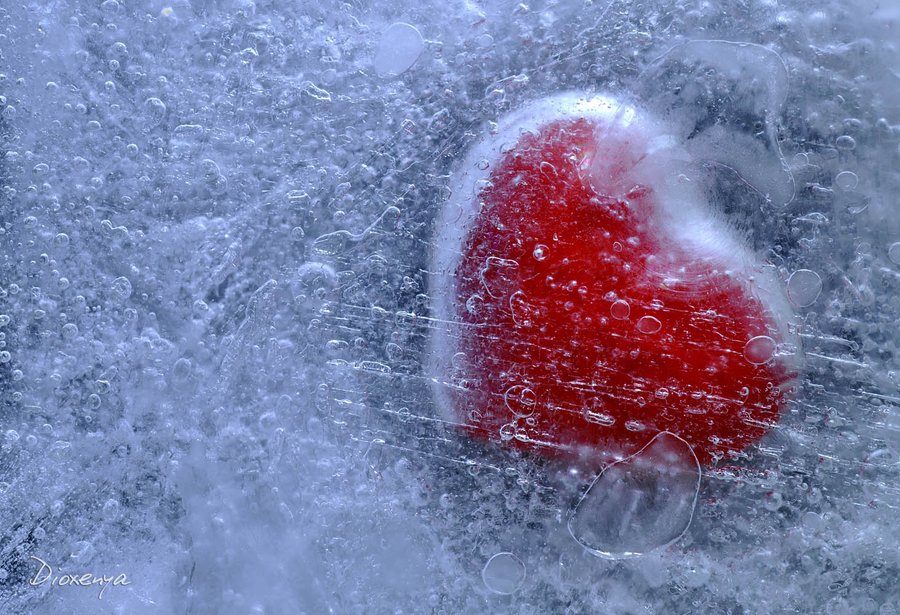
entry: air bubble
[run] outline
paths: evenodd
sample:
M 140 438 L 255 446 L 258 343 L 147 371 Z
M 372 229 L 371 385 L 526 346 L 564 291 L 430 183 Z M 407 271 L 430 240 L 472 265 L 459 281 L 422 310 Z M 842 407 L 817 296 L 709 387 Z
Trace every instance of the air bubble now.
M 104 503 L 103 510 L 103 514 L 104 518 L 110 521 L 117 519 L 119 515 L 120 509 L 120 505 L 118 501 L 114 499 L 109 499 Z
M 900 242 L 896 242 L 889 246 L 888 251 L 888 258 L 893 264 L 900 265 Z
M 133 291 L 132 286 L 128 278 L 123 276 L 115 279 L 112 284 L 112 291 L 120 300 L 124 300 L 130 297 Z
M 765 509 L 772 512 L 776 512 L 783 504 L 783 498 L 780 492 L 773 492 L 768 494 L 763 500 L 763 505 Z
M 617 300 L 610 306 L 610 313 L 613 318 L 620 320 L 625 320 L 629 318 L 630 312 L 630 306 L 625 300 Z
M 511 552 L 501 552 L 492 556 L 488 561 L 482 571 L 482 579 L 486 587 L 492 592 L 503 595 L 511 595 L 520 589 L 525 579 L 526 573 L 525 563 Z
M 191 361 L 188 359 L 183 357 L 176 360 L 172 369 L 172 376 L 175 381 L 181 383 L 188 381 L 191 375 L 193 367 Z
M 812 305 L 816 300 L 821 292 L 823 284 L 819 274 L 811 270 L 805 269 L 799 269 L 791 274 L 787 283 L 787 292 L 789 300 L 797 307 L 806 307 Z
M 150 97 L 144 101 L 145 114 L 149 124 L 154 126 L 160 123 L 166 115 L 166 106 L 160 98 Z
M 670 433 L 664 432 L 655 437 L 639 452 L 621 461 L 608 466 L 599 474 L 570 514 L 567 525 L 571 536 L 591 554 L 608 559 L 620 559 L 643 554 L 676 541 L 685 533 L 692 519 L 700 483 L 701 471 L 699 463 L 691 448 L 685 441 Z
M 62 326 L 62 334 L 64 339 L 72 339 L 78 335 L 78 329 L 76 325 L 72 323 L 68 323 Z
M 834 182 L 836 187 L 843 190 L 851 190 L 857 187 L 858 183 L 858 178 L 856 174 L 850 171 L 843 171 L 838 173 Z
M 522 385 L 513 385 L 504 393 L 504 401 L 507 408 L 514 414 L 519 417 L 526 417 L 534 413 L 536 402 L 536 397 L 534 391 L 526 386 Z
M 835 142 L 836 147 L 843 150 L 851 150 L 855 149 L 856 145 L 855 140 L 851 137 L 847 135 L 842 136 L 837 138 Z
M 635 328 L 641 333 L 649 335 L 654 334 L 660 331 L 662 327 L 661 322 L 656 318 L 652 316 L 643 316 L 638 321 Z
M 747 361 L 755 365 L 761 365 L 770 361 L 774 355 L 776 348 L 775 340 L 770 337 L 762 335 L 754 337 L 747 342 L 743 350 L 743 354 Z
M 382 77 L 392 77 L 400 75 L 413 66 L 426 47 L 419 31 L 412 25 L 403 22 L 391 25 L 382 35 L 374 60 L 374 66 L 378 75 Z
M 615 422 L 615 418 L 598 410 L 587 408 L 584 413 L 584 417 L 588 422 L 607 427 L 612 426 Z
M 487 48 L 491 47 L 494 43 L 494 38 L 489 34 L 485 33 L 478 37 L 476 41 L 479 47 L 483 48 Z

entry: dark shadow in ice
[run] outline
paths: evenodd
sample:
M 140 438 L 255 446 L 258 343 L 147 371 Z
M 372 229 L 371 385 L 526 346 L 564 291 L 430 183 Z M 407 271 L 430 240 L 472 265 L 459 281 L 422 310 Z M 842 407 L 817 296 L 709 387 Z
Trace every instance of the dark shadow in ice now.
M 671 433 L 661 432 L 636 454 L 608 466 L 599 474 L 570 513 L 568 521 L 569 532 L 575 540 L 593 554 L 603 558 L 616 559 L 638 556 L 673 542 L 682 536 L 691 522 L 700 485 L 701 469 L 698 460 L 688 443 Z
M 787 96 L 789 82 L 787 69 L 782 57 L 767 47 L 755 44 L 720 40 L 694 40 L 675 45 L 651 63 L 642 76 L 648 90 L 645 95 L 680 127 L 685 146 L 695 160 L 713 162 L 732 170 L 776 207 L 787 205 L 794 199 L 795 181 L 780 147 L 778 122 Z

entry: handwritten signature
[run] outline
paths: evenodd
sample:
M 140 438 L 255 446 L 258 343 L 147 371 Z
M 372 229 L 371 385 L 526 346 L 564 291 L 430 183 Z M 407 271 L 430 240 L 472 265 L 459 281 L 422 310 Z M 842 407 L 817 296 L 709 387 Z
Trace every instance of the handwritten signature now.
M 39 557 L 31 555 L 30 558 L 40 562 L 40 566 L 33 578 L 29 580 L 29 584 L 36 587 L 47 583 L 51 586 L 92 587 L 99 586 L 98 599 L 102 599 L 104 593 L 109 586 L 126 586 L 131 584 L 126 574 L 122 573 L 114 576 L 104 575 L 96 575 L 92 573 L 68 574 L 54 575 L 54 570 L 48 563 Z

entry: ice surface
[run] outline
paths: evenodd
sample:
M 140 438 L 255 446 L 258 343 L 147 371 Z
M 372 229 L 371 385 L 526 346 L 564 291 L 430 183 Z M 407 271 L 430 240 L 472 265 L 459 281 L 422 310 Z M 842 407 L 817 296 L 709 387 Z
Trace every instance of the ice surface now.
M 899 612 L 900 430 L 900 214 L 900 22 L 896 3 L 870 0 L 665 2 L 514 0 L 397 3 L 171 0 L 46 3 L 32 0 L 0 7 L 0 613 L 154 613 L 733 613 L 886 614 Z M 615 494 L 598 490 L 616 471 L 566 466 L 472 442 L 435 407 L 426 353 L 437 297 L 427 270 L 441 205 L 454 195 L 451 179 L 473 145 L 526 103 L 565 91 L 611 92 L 656 114 L 695 163 L 683 172 L 792 294 L 804 368 L 800 389 L 776 428 L 740 458 L 704 469 L 691 522 L 676 541 L 681 523 L 601 526 L 586 547 L 572 538 L 567 521 Z M 129 584 L 105 589 L 30 583 L 38 569 L 34 555 L 59 573 L 127 574 Z M 516 389 L 504 399 L 527 421 L 530 393 Z M 625 560 L 595 557 L 597 549 L 646 553 Z M 799 350 L 760 344 L 751 357 Z M 609 417 L 586 408 L 585 419 L 602 424 Z M 504 264 L 487 281 L 502 288 Z

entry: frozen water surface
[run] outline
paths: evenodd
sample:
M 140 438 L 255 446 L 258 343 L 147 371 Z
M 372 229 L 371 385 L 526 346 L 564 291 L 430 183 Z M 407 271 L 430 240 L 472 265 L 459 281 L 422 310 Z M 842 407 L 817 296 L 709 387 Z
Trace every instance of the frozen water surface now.
M 900 613 L 900 481 L 900 360 L 897 327 L 900 316 L 900 13 L 892 3 L 871 0 L 807 2 L 452 1 L 415 3 L 107 0 L 100 2 L 5 2 L 0 9 L 0 607 L 3 613 L 811 613 Z M 452 196 L 451 175 L 476 143 L 508 112 L 562 91 L 613 92 L 654 112 L 693 161 L 685 173 L 701 183 L 713 208 L 775 272 L 793 301 L 799 350 L 757 340 L 747 351 L 755 361 L 798 351 L 804 364 L 800 387 L 775 429 L 740 456 L 702 469 L 692 517 L 684 515 L 688 480 L 621 473 L 624 466 L 573 468 L 468 439 L 436 408 L 424 366 L 435 295 L 427 270 L 440 206 Z M 62 574 L 127 575 L 127 585 L 73 587 Z M 617 507 L 612 500 L 649 487 L 658 506 Z M 505 400 L 527 421 L 533 394 L 511 390 Z M 594 500 L 590 532 L 570 534 Z M 35 582 L 41 560 L 52 567 L 55 581 Z M 509 263 L 496 263 L 490 280 L 502 286 Z M 611 417 L 586 409 L 585 420 L 606 425 Z M 595 552 L 644 554 L 626 559 L 597 557 Z M 629 318 L 627 302 L 611 316 Z M 536 260 L 554 248 L 534 246 Z M 651 519 L 670 510 L 664 526 Z

